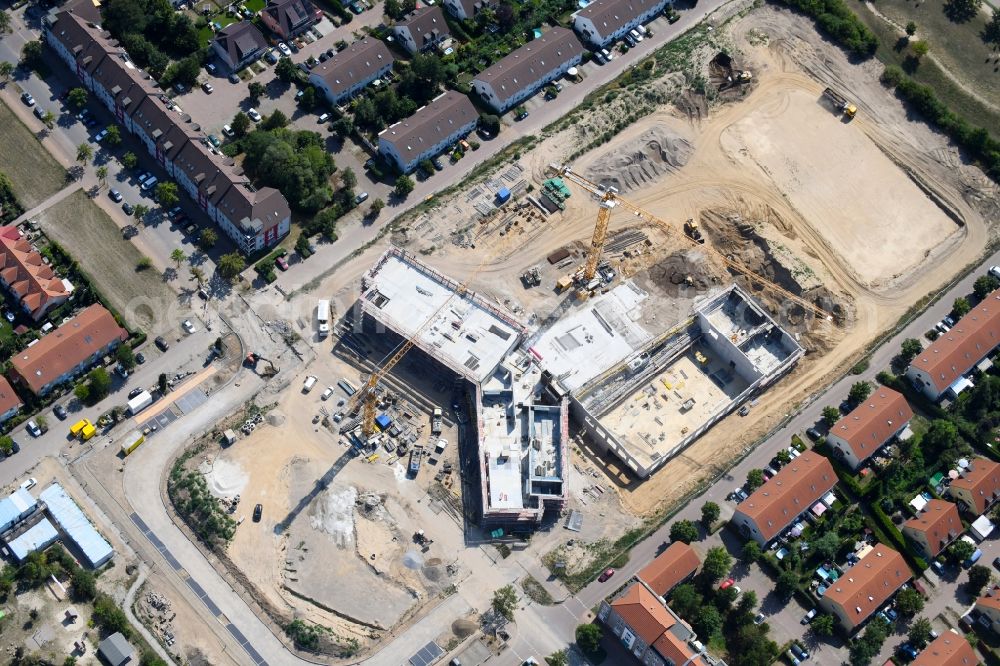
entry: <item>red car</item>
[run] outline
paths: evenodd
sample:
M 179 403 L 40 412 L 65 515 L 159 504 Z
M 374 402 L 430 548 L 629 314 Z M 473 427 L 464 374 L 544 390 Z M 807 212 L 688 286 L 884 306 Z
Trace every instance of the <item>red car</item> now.
M 734 585 L 735 583 L 734 578 L 728 578 L 720 584 L 719 590 L 724 590 Z
M 276 259 L 276 263 L 282 271 L 288 271 L 289 265 L 285 257 L 281 256 Z
M 608 568 L 599 576 L 598 581 L 603 583 L 612 577 L 615 573 L 615 569 L 611 568 Z

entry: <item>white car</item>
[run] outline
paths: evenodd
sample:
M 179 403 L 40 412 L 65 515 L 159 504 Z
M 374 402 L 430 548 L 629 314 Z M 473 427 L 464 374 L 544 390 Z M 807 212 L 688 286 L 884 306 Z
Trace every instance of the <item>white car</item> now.
M 14 322 L 16 317 L 15 316 L 13 312 L 9 311 L 5 311 L 4 314 L 5 319 L 9 322 L 12 323 Z
M 613 57 L 612 53 L 607 49 L 605 48 L 600 51 L 601 55 L 605 58 L 605 60 L 609 61 L 613 60 Z
M 141 184 L 141 188 L 143 191 L 147 191 L 153 188 L 157 184 L 158 180 L 155 176 L 152 176 L 146 180 Z
M 261 122 L 262 118 L 258 111 L 254 108 L 250 108 L 247 112 L 248 117 L 255 122 Z
M 102 141 L 108 134 L 110 129 L 105 128 L 98 132 L 95 136 L 95 141 L 98 142 Z
M 320 398 L 325 401 L 331 397 L 335 389 L 331 386 L 325 389 Z
M 279 50 L 284 56 L 289 57 L 293 54 L 290 49 L 284 42 L 279 42 L 277 46 Z
M 230 137 L 234 136 L 234 132 L 229 124 L 227 124 L 223 126 L 222 131 L 224 135 Z
M 35 486 L 37 482 L 35 478 L 29 478 L 20 485 L 20 489 L 29 489 Z
M 189 334 L 193 334 L 197 329 L 190 320 L 184 320 L 182 323 L 182 328 Z
M 26 425 L 26 428 L 31 435 L 35 437 L 38 437 L 42 435 L 42 430 L 34 420 L 29 420 Z

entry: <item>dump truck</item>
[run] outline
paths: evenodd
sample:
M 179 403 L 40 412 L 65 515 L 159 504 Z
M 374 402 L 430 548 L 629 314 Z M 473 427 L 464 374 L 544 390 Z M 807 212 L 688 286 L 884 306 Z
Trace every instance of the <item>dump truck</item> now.
M 432 415 L 431 427 L 431 431 L 433 435 L 439 435 L 442 430 L 442 412 L 441 408 L 434 408 Z
M 145 435 L 139 431 L 133 431 L 122 439 L 120 446 L 123 457 L 128 455 L 145 441 Z
M 689 238 L 703 244 L 705 241 L 704 237 L 699 228 L 699 223 L 692 218 L 689 218 L 684 224 L 684 232 Z
M 833 102 L 835 108 L 849 118 L 854 118 L 857 111 L 857 107 L 840 94 L 829 87 L 822 92 L 824 96 Z

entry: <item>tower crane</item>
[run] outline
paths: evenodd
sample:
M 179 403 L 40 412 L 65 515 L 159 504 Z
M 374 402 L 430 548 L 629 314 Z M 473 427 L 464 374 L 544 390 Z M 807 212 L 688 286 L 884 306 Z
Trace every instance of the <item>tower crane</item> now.
M 601 205 L 587 262 L 587 267 L 596 267 L 600 257 L 607 234 L 608 221 L 612 207 L 619 206 L 646 220 L 661 227 L 669 233 L 676 232 L 673 226 L 649 212 L 619 196 L 616 190 L 603 187 L 572 171 L 571 166 L 550 164 L 548 169 L 560 177 L 579 186 L 600 198 Z M 794 294 L 775 283 L 755 273 L 742 264 L 726 256 L 715 248 L 701 245 L 698 240 L 682 232 L 679 236 L 691 244 L 708 250 L 718 257 L 726 266 L 752 281 L 758 282 L 773 292 L 789 300 L 793 301 L 820 318 L 830 321 L 834 318 L 831 313 Z M 594 276 L 591 272 L 587 281 Z

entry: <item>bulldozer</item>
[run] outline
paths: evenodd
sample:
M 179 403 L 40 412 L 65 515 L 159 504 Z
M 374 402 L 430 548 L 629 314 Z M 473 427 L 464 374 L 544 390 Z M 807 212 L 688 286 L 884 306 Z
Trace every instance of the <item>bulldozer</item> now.
M 684 233 L 691 239 L 703 244 L 706 240 L 700 230 L 698 222 L 691 218 L 689 218 L 684 224 Z
M 269 378 L 275 376 L 280 370 L 270 359 L 266 358 L 255 352 L 249 352 L 245 359 L 244 364 L 255 371 L 260 377 Z M 257 366 L 260 361 L 265 361 L 268 365 L 265 369 L 258 371 Z

